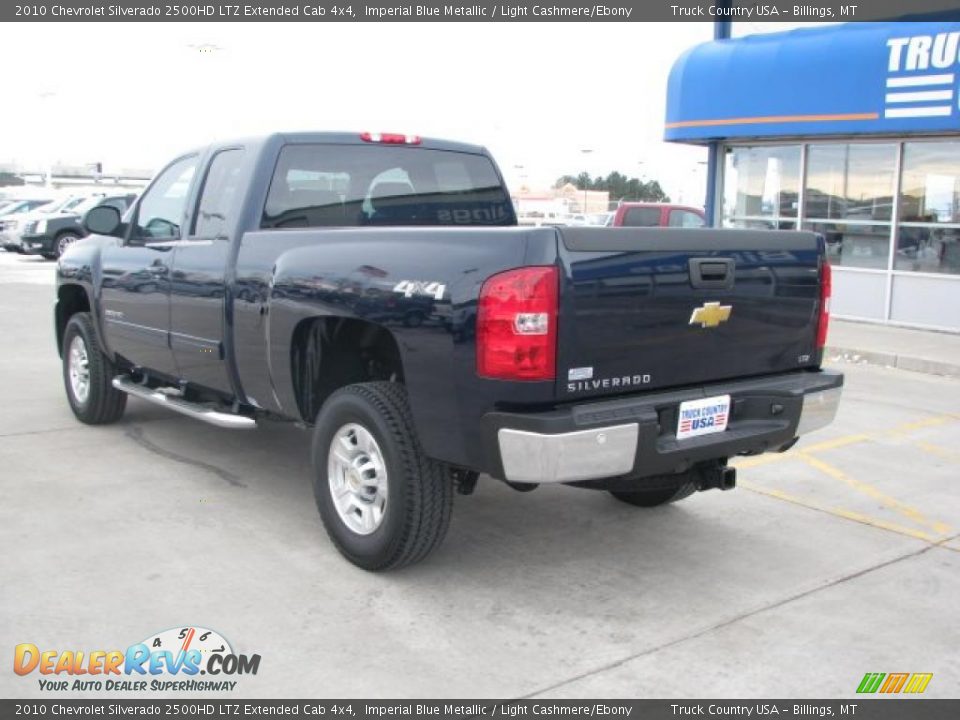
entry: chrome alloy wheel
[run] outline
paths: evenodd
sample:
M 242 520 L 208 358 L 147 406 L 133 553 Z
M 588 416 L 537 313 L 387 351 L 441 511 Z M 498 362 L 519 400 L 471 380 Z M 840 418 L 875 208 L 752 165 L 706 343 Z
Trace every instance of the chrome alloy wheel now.
M 333 436 L 328 453 L 328 480 L 330 492 L 339 516 L 350 530 L 359 535 L 368 535 L 377 530 L 383 521 L 388 495 L 388 481 L 386 468 L 382 453 L 373 435 L 360 424 L 351 423 L 341 426 Z
M 57 254 L 61 255 L 80 237 L 68 233 L 61 236 L 57 241 Z
M 82 405 L 87 401 L 90 390 L 90 376 L 88 352 L 83 337 L 77 335 L 72 339 L 68 352 L 68 372 L 72 392 L 75 400 Z

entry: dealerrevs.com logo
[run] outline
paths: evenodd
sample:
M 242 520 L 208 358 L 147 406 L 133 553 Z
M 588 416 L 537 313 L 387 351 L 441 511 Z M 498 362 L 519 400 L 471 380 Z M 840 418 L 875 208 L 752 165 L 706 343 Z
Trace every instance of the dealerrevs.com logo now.
M 37 679 L 40 689 L 46 691 L 233 691 L 239 681 L 227 678 L 257 673 L 261 658 L 259 654 L 236 654 L 227 640 L 215 631 L 199 627 L 169 628 L 123 650 L 43 650 L 31 643 L 17 644 L 14 654 L 14 672 L 22 676 L 40 675 Z

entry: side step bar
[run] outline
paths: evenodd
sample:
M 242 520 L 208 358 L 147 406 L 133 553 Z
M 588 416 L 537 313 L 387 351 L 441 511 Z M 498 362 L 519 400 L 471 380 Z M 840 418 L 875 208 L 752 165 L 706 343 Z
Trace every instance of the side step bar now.
M 256 427 L 256 421 L 252 418 L 241 415 L 217 411 L 203 405 L 190 402 L 138 384 L 123 376 L 117 376 L 112 381 L 113 387 L 128 394 L 188 416 L 222 428 L 233 429 L 252 429 Z

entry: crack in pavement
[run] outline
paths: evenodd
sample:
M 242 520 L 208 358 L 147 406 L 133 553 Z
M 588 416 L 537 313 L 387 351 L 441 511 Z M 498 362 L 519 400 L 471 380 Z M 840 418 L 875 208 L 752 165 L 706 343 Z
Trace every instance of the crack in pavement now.
M 70 426 L 48 428 L 40 430 L 29 430 L 4 433 L 0 433 L 0 440 L 10 438 L 40 435 L 53 433 L 72 432 L 78 432 L 87 430 L 88 426 L 81 424 L 75 424 Z M 176 415 L 169 417 L 161 417 L 144 419 L 139 421 L 141 423 L 155 423 L 168 421 L 172 419 L 176 419 Z
M 160 447 L 144 436 L 142 428 L 136 425 L 130 425 L 125 428 L 125 435 L 130 439 L 148 451 L 169 460 L 189 465 L 212 473 L 234 487 L 247 487 L 236 475 L 214 465 L 198 460 L 192 459 Z
M 960 536 L 959 534 L 911 552 L 827 582 L 818 586 L 781 599 L 766 605 L 716 623 L 689 635 L 665 642 L 605 664 L 597 668 L 585 671 L 553 684 L 520 696 L 516 699 L 530 699 L 573 683 L 615 669 L 632 661 L 704 636 L 754 616 L 783 606 L 809 596 L 906 560 L 912 559 L 940 547 L 945 543 Z

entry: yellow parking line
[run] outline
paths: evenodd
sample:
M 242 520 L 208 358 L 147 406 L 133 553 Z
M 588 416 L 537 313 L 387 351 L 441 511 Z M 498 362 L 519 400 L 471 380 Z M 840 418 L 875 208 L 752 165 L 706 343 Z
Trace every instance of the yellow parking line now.
M 920 441 L 918 441 L 914 444 L 919 448 L 929 453 L 955 463 L 960 463 L 960 453 L 953 452 L 947 449 L 934 444 Z
M 871 440 L 870 434 L 854 434 L 829 440 L 803 447 L 801 451 L 805 453 L 818 452 L 829 450 L 861 442 L 865 442 Z
M 802 453 L 797 454 L 812 467 L 825 474 L 835 479 L 845 483 L 857 490 L 879 501 L 891 509 L 919 524 L 928 526 L 940 535 L 949 535 L 953 529 L 948 525 L 939 521 L 930 520 L 919 510 L 888 495 L 868 483 L 856 479 L 848 475 L 841 470 L 813 456 Z
M 944 415 L 934 416 L 917 421 L 904 423 L 900 425 L 885 431 L 880 431 L 880 435 L 904 435 L 917 430 L 942 425 L 951 422 L 956 421 L 958 417 L 952 414 L 942 414 Z
M 926 532 L 881 520 L 861 513 L 841 508 L 831 507 L 807 500 L 779 490 L 761 487 L 748 482 L 741 482 L 737 484 L 750 491 L 835 516 L 928 542 L 935 543 L 939 538 Z

